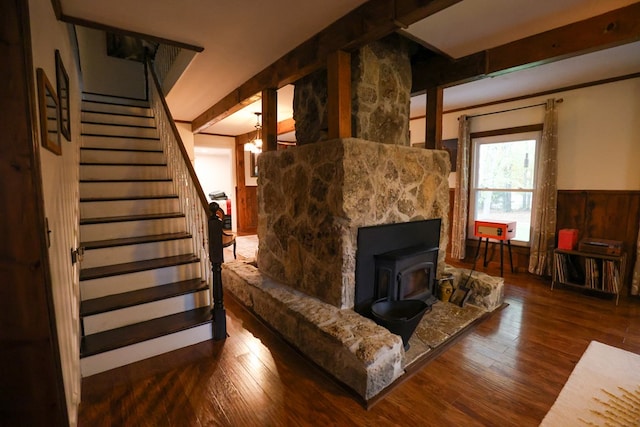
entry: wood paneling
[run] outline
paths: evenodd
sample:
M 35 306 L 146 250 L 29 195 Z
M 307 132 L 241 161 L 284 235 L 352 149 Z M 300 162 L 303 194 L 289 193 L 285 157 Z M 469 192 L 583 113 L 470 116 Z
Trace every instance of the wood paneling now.
M 612 299 L 602 299 L 560 289 L 550 290 L 550 283 L 525 273 L 513 275 L 505 272 L 506 307 L 490 316 L 455 342 L 443 353 L 396 385 L 369 409 L 364 409 L 352 395 L 332 380 L 230 297 L 226 299 L 229 337 L 224 341 L 203 343 L 87 378 L 83 380 L 79 426 L 151 425 L 292 426 L 537 426 L 551 407 L 577 362 L 592 340 L 640 353 L 640 305 L 636 299 L 622 298 L 618 307 Z
M 258 222 L 258 211 L 257 190 L 257 186 L 246 186 L 244 194 L 244 206 L 241 212 L 238 213 L 238 232 L 244 234 L 254 234 L 257 232 Z
M 622 293 L 628 292 L 631 271 L 636 260 L 636 250 L 637 239 L 640 223 L 640 191 L 573 190 L 559 190 L 558 195 L 558 212 L 557 229 L 572 228 L 579 230 L 578 240 L 588 237 L 601 238 L 622 241 L 624 249 L 627 254 L 626 287 Z
M 34 71 L 30 33 L 28 1 L 8 0 L 0 3 L 0 39 L 2 43 L 3 64 L 0 68 L 0 162 L 0 234 L 2 241 L 0 248 L 0 300 L 2 304 L 0 323 L 0 424 L 10 426 L 58 426 L 69 425 L 55 320 L 47 241 L 47 234 L 40 164 L 40 144 L 37 134 L 36 97 L 33 78 Z
M 557 229 L 570 228 L 579 230 L 579 238 L 592 237 L 622 241 L 627 254 L 626 285 L 622 293 L 628 292 L 631 271 L 636 260 L 636 250 L 637 238 L 640 225 L 640 191 L 574 190 L 559 190 L 557 201 Z M 514 266 L 519 272 L 527 271 L 529 260 L 529 248 L 521 246 L 512 246 Z M 465 261 L 471 263 L 476 253 L 478 240 L 468 239 L 466 256 Z M 497 243 L 490 242 L 488 256 L 491 264 L 499 264 L 499 247 Z M 453 200 L 455 196 L 455 190 L 450 188 L 450 225 L 450 236 L 453 212 Z M 476 267 L 482 271 L 482 265 L 480 260 Z M 505 264 L 509 260 L 505 251 Z M 484 243 L 480 254 L 484 255 Z M 447 257 L 451 255 L 448 249 Z

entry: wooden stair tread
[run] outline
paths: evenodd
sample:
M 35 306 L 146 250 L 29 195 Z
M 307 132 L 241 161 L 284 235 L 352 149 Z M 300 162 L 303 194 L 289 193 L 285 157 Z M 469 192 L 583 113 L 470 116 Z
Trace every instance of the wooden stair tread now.
M 104 240 L 95 241 L 81 242 L 81 245 L 87 250 L 130 245 L 156 242 L 191 238 L 192 234 L 185 232 L 180 232 L 178 233 L 171 233 L 124 238 Z
M 147 110 L 146 114 L 136 114 L 136 113 L 120 111 L 116 112 L 107 110 L 93 109 L 87 109 L 91 107 L 87 105 L 81 108 L 81 113 L 85 113 L 100 114 L 110 116 L 119 116 L 126 117 L 141 118 L 145 119 L 154 118 L 150 110 L 146 107 L 133 106 L 134 108 L 138 108 L 142 110 Z M 107 104 L 110 105 L 118 105 L 116 104 Z
M 114 183 L 137 182 L 170 182 L 173 180 L 170 178 L 149 178 L 147 179 L 143 178 L 137 179 L 127 178 L 122 179 L 81 179 L 79 183 Z
M 99 147 L 81 147 L 80 150 L 90 151 L 121 152 L 130 152 L 153 153 L 162 153 L 163 151 L 162 149 L 158 150 L 159 149 L 141 149 L 121 148 Z
M 167 257 L 119 264 L 83 269 L 80 270 L 80 281 L 100 278 L 131 273 L 179 265 L 194 263 L 200 261 L 198 257 L 193 254 L 186 254 Z
M 79 162 L 80 166 L 134 166 L 138 167 L 145 166 L 153 166 L 157 167 L 159 166 L 164 167 L 168 165 L 165 163 L 142 163 L 132 162 L 128 163 L 122 162 Z
M 100 122 L 94 121 L 86 121 L 82 120 L 80 124 L 97 125 L 111 126 L 120 127 L 134 128 L 147 129 L 156 129 L 156 125 L 135 125 L 131 124 L 115 123 Z
M 86 316 L 98 314 L 160 300 L 196 292 L 208 289 L 208 284 L 199 278 L 188 280 L 157 286 L 137 290 L 103 297 L 87 300 L 81 302 L 80 312 L 81 316 Z
M 86 218 L 80 218 L 80 225 L 94 224 L 105 223 L 120 222 L 133 221 L 145 220 L 164 219 L 184 217 L 183 213 L 176 212 L 176 213 L 145 214 L 141 215 L 134 215 L 120 216 L 108 217 Z
M 85 357 L 124 347 L 130 345 L 178 332 L 211 322 L 212 318 L 210 307 L 206 306 L 184 312 L 126 326 L 94 334 L 88 335 L 82 338 L 80 357 Z
M 149 140 L 159 141 L 161 139 L 158 137 L 152 137 L 132 136 L 114 135 L 95 133 L 86 133 L 82 132 L 80 136 L 92 136 L 108 138 L 132 139 Z
M 116 197 L 88 197 L 80 198 L 80 202 L 105 202 L 116 201 L 139 200 L 143 200 L 166 199 L 177 199 L 179 195 L 171 194 L 165 195 L 146 195 L 138 196 Z

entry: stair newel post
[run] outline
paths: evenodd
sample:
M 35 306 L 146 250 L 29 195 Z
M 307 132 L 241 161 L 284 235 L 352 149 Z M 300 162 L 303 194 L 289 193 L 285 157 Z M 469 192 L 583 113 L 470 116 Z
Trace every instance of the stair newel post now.
M 223 293 L 221 273 L 221 265 L 224 260 L 223 256 L 222 235 L 223 225 L 222 220 L 216 214 L 217 210 L 220 209 L 217 203 L 213 202 L 209 204 L 208 221 L 209 256 L 212 267 L 212 271 L 213 275 L 212 280 L 213 306 L 212 310 L 213 318 L 213 340 L 221 340 L 226 338 L 226 314 L 223 301 Z

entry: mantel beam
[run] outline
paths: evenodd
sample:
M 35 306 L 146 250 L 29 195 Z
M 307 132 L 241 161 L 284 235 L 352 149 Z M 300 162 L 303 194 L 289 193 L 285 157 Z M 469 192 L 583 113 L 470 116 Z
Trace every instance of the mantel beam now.
M 440 56 L 416 63 L 413 68 L 413 76 L 412 93 L 418 93 L 435 86 L 448 86 L 528 68 L 595 51 L 640 40 L 640 2 L 597 16 L 525 38 L 455 60 L 449 60 Z
M 236 105 L 242 103 L 251 96 L 267 88 L 280 88 L 297 80 L 325 66 L 329 54 L 338 50 L 351 51 L 436 13 L 462 0 L 397 0 L 393 2 L 386 0 L 371 0 L 363 4 L 298 46 L 227 95 L 206 110 L 192 121 L 192 132 L 197 133 L 219 120 L 219 116 L 224 114 Z

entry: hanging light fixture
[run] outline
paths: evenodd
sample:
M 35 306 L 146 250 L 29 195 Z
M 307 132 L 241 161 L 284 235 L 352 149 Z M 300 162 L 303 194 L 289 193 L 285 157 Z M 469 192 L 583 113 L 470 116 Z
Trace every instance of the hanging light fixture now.
M 256 130 L 256 134 L 254 139 L 248 143 L 244 144 L 244 151 L 249 151 L 255 154 L 260 154 L 262 151 L 262 146 L 263 142 L 261 138 L 261 131 L 262 127 L 260 121 L 261 112 L 255 112 L 256 118 L 256 124 L 255 126 Z

